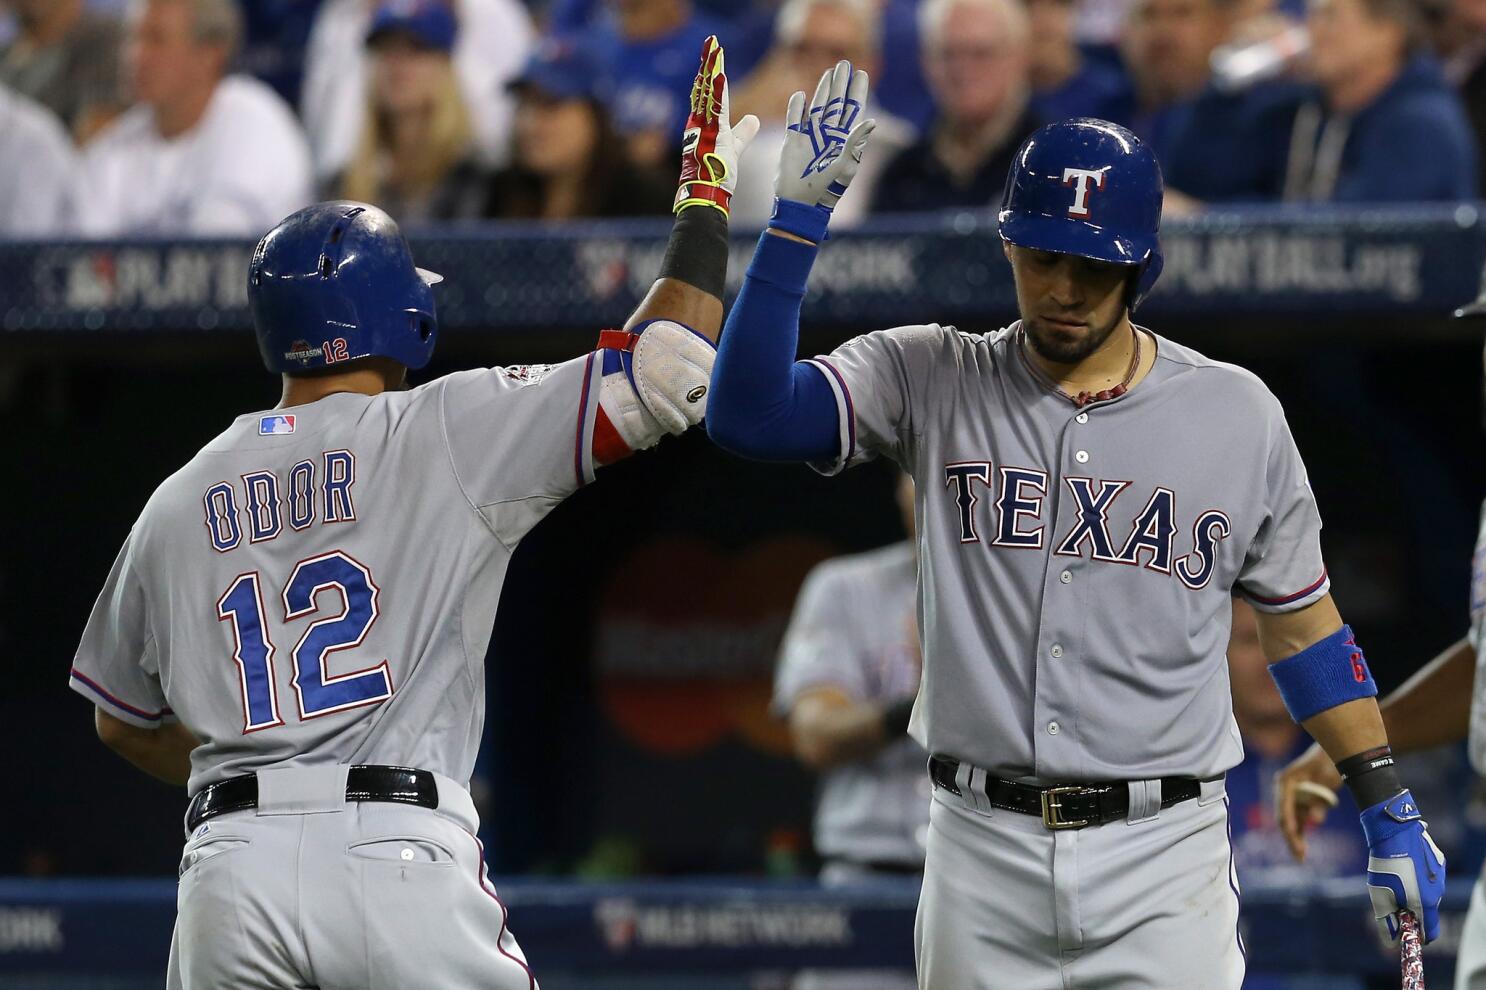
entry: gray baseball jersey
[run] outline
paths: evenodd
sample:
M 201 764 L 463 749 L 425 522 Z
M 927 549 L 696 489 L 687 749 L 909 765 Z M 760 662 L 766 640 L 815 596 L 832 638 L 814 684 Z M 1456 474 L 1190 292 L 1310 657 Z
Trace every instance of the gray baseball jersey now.
M 1154 369 L 1126 395 L 1078 409 L 1033 370 L 1017 325 L 986 336 L 929 324 L 866 334 L 814 361 L 837 395 L 842 435 L 837 463 L 817 466 L 827 474 L 882 452 L 900 463 L 916 480 L 920 581 L 919 606 L 926 672 L 914 729 L 930 751 L 956 757 L 1000 776 L 1075 781 L 1218 775 L 1242 760 L 1224 658 L 1234 589 L 1263 611 L 1282 612 L 1315 603 L 1329 588 L 1319 546 L 1320 520 L 1304 469 L 1278 402 L 1254 375 L 1159 337 Z
M 889 704 L 915 695 L 921 675 L 914 623 L 916 563 L 912 544 L 906 542 L 823 562 L 811 572 L 803 586 L 782 645 L 775 687 L 775 711 L 786 715 L 803 692 L 818 686 L 836 687 L 856 701 Z M 813 841 L 820 855 L 862 863 L 885 862 L 908 865 L 922 863 L 929 808 L 924 749 L 910 738 L 888 746 L 867 760 L 829 770 L 821 778 Z
M 189 788 L 193 792 L 217 780 L 265 768 L 367 763 L 433 770 L 467 786 L 483 727 L 483 664 L 507 565 L 517 542 L 558 502 L 593 477 L 592 440 L 600 368 L 591 355 L 558 365 L 455 373 L 414 389 L 371 396 L 341 392 L 304 406 L 243 415 L 158 488 L 135 523 L 98 599 L 72 666 L 71 686 L 119 719 L 145 728 L 178 718 L 198 736 Z

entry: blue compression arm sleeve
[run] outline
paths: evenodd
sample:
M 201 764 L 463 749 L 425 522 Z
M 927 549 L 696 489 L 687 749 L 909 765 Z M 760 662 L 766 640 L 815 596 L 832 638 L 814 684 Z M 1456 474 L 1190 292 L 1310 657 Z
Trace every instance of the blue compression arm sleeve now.
M 835 396 L 822 373 L 811 365 L 793 360 L 798 346 L 798 315 L 817 247 L 764 232 L 740 292 L 727 318 L 713 371 L 706 418 L 708 434 L 716 444 L 740 456 L 769 461 L 826 461 L 839 455 L 839 417 Z

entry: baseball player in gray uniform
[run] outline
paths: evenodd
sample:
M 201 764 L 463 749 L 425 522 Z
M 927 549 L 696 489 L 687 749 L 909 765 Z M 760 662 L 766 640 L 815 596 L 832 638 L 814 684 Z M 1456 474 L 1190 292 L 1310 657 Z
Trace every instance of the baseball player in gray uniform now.
M 913 480 L 901 473 L 895 493 L 909 539 L 877 549 L 824 561 L 811 571 L 803 585 L 781 647 L 773 709 L 788 720 L 795 751 L 802 762 L 821 773 L 813 835 L 814 847 L 824 860 L 819 878 L 825 886 L 839 886 L 888 877 L 922 877 L 931 785 L 923 773 L 926 752 L 907 732 L 922 672 L 915 616 L 917 555 L 913 539 Z M 794 990 L 897 990 L 914 982 L 897 970 L 807 971 L 794 980 Z
M 1469 757 L 1475 772 L 1486 776 L 1486 506 L 1484 502 L 1472 560 L 1469 594 L 1469 626 L 1464 636 L 1444 650 L 1380 702 L 1380 712 L 1394 750 L 1404 754 L 1467 741 Z M 1295 859 L 1304 861 L 1307 854 L 1306 828 L 1321 822 L 1337 803 L 1335 793 L 1343 785 L 1340 776 L 1319 746 L 1312 746 L 1279 774 L 1276 781 L 1277 818 Z M 1455 981 L 1455 990 L 1486 990 L 1486 873 L 1476 878 L 1459 944 Z M 1456 310 L 1454 316 L 1479 322 L 1486 314 L 1486 285 L 1477 301 Z M 1482 413 L 1486 427 L 1486 381 L 1483 377 Z
M 1101 120 L 1071 119 L 1038 130 L 1016 153 L 999 217 L 1022 320 L 1001 331 L 981 335 L 930 324 L 868 333 L 813 361 L 794 361 L 800 298 L 833 206 L 847 189 L 873 125 L 861 119 L 868 81 L 844 62 L 789 105 L 790 134 L 776 180 L 777 206 L 727 323 L 712 380 L 707 429 L 716 442 L 744 456 L 810 462 L 828 474 L 881 453 L 910 471 L 917 484 L 919 616 L 925 668 L 914 734 L 928 748 L 935 790 L 916 933 L 918 981 L 933 990 L 1149 987 L 1233 990 L 1243 981 L 1238 894 L 1227 836 L 1223 773 L 1241 759 L 1224 660 L 1235 590 L 1260 611 L 1260 639 L 1288 708 L 1338 764 L 1357 796 L 1370 849 L 1368 881 L 1376 913 L 1395 937 L 1414 919 L 1434 938 L 1445 867 L 1392 763 L 1363 653 L 1333 605 L 1319 544 L 1320 518 L 1280 405 L 1257 378 L 1132 324 L 1129 316 L 1159 275 L 1160 172 L 1152 153 L 1130 132 Z
M 881 548 L 825 561 L 808 574 L 781 646 L 775 686 L 774 711 L 788 720 L 796 755 L 808 766 L 822 773 L 813 835 L 816 851 L 824 858 L 822 881 L 834 885 L 882 874 L 918 874 L 922 871 L 928 816 L 928 791 L 923 773 L 925 752 L 906 734 L 922 671 L 915 618 L 916 554 L 913 542 L 913 484 L 906 474 L 900 477 L 896 493 L 910 539 Z
M 536 985 L 486 871 L 468 785 L 483 724 L 483 661 L 507 564 L 521 538 L 563 498 L 593 478 L 597 468 L 700 422 L 722 306 L 728 205 L 738 152 L 758 127 L 753 118 L 729 125 L 722 49 L 709 37 L 695 85 L 672 239 L 658 280 L 623 330 L 604 331 L 596 351 L 559 365 L 467 370 L 408 390 L 405 373 L 429 362 L 437 332 L 430 273 L 417 269 L 395 222 L 374 207 L 348 202 L 320 204 L 288 217 L 261 241 L 249 266 L 249 296 L 264 363 L 284 376 L 280 405 L 241 416 L 155 491 L 133 527 L 98 599 L 72 666 L 70 686 L 95 703 L 97 730 L 106 743 L 145 770 L 191 792 L 168 979 L 170 987 L 532 988 Z

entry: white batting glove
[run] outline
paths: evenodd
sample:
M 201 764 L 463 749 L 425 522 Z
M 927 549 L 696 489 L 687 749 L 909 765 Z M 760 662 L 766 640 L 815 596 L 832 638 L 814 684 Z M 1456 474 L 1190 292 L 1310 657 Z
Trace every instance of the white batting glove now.
M 860 120 L 868 96 L 869 80 L 866 72 L 854 69 L 844 60 L 823 74 L 807 110 L 804 92 L 796 92 L 789 101 L 786 117 L 788 131 L 774 188 L 778 203 L 810 206 L 820 213 L 820 234 L 824 235 L 824 225 L 860 166 L 867 141 L 876 125 L 875 119 Z M 776 206 L 776 221 L 789 213 L 800 214 L 798 208 Z M 810 234 L 794 229 L 795 224 L 772 223 L 808 238 Z M 808 219 L 808 214 L 796 218 Z

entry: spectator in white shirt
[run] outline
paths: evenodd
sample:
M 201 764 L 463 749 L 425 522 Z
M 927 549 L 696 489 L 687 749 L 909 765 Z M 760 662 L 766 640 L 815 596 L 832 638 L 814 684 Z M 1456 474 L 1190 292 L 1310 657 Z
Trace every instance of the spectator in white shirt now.
M 75 150 L 58 117 L 39 104 L 0 84 L 0 237 L 54 237 L 65 232 L 69 196 L 76 166 Z
M 316 175 L 324 182 L 332 181 L 351 161 L 363 131 L 368 80 L 368 58 L 363 44 L 379 0 L 325 0 L 316 18 L 307 46 L 300 112 L 312 145 Z M 470 114 L 477 158 L 483 166 L 503 165 L 508 157 L 515 103 L 507 85 L 520 75 L 535 40 L 530 17 L 520 0 L 452 0 L 459 26 L 453 54 L 454 67 Z M 418 0 L 405 0 L 411 8 Z
M 76 231 L 87 236 L 119 236 L 145 233 L 257 237 L 283 217 L 312 201 L 312 177 L 308 147 L 290 108 L 266 85 L 249 77 L 224 75 L 242 34 L 241 14 L 234 0 L 139 0 L 130 12 L 127 64 L 137 104 L 99 134 L 85 151 L 74 204 Z

